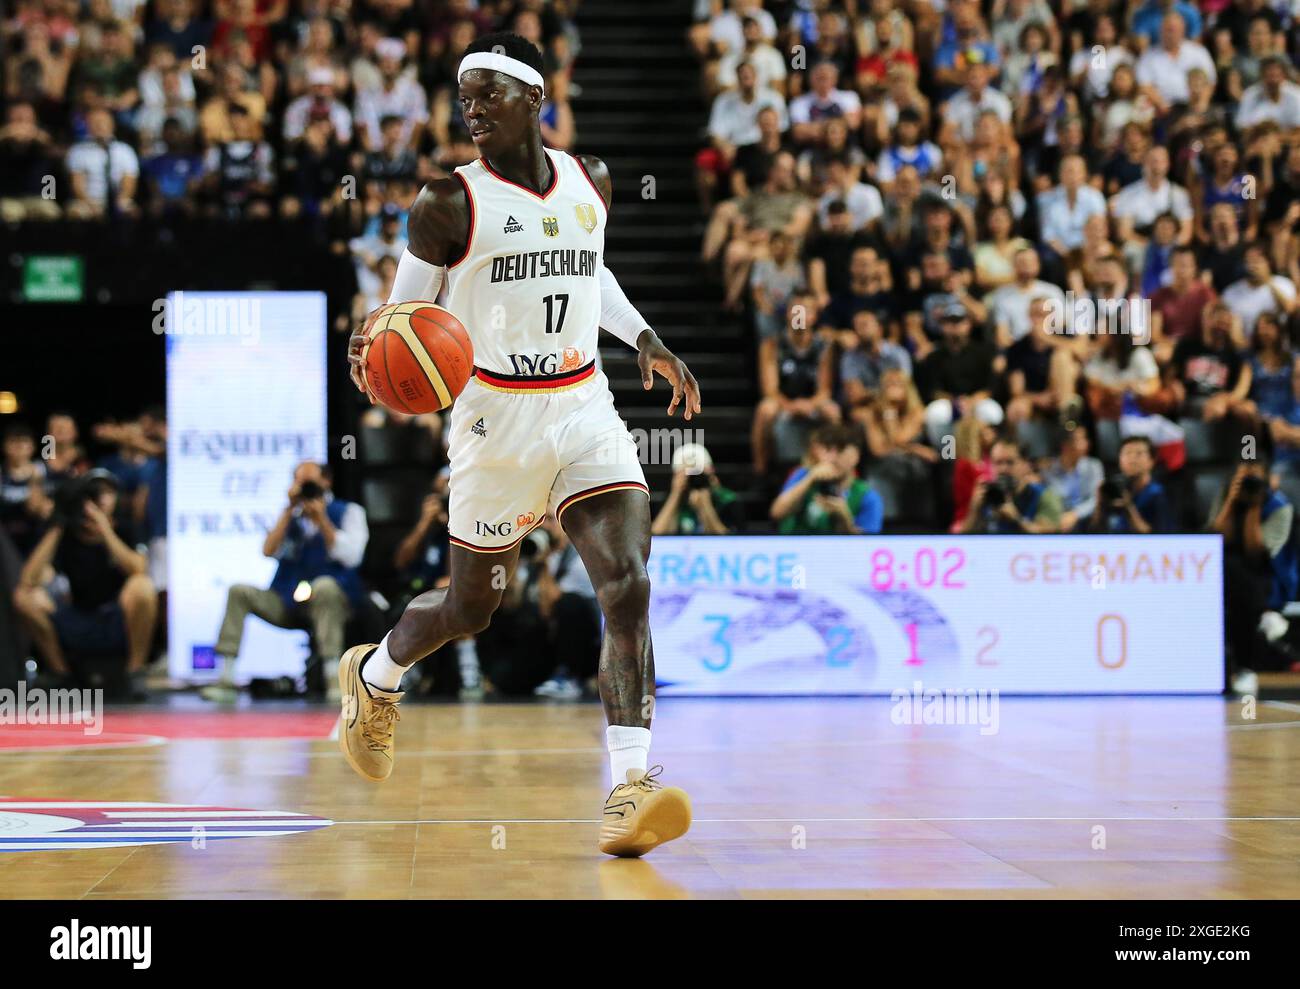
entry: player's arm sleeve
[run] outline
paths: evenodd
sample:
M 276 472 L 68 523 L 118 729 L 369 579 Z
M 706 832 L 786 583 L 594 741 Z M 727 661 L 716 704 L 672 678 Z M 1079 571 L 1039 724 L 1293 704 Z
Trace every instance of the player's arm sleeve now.
M 599 281 L 601 293 L 601 303 L 600 326 L 633 348 L 638 349 L 637 340 L 642 332 L 650 328 L 648 323 L 635 307 L 629 301 L 611 271 L 602 264 L 599 274 Z
M 405 248 L 399 260 L 392 291 L 388 300 L 389 304 L 410 301 L 435 301 L 444 279 L 445 270 L 443 266 L 433 265 L 415 256 Z
M 340 524 L 336 529 L 334 544 L 330 551 L 330 556 L 341 565 L 350 569 L 359 567 L 363 559 L 369 536 L 368 526 L 364 509 L 361 505 L 352 502 L 345 511 Z

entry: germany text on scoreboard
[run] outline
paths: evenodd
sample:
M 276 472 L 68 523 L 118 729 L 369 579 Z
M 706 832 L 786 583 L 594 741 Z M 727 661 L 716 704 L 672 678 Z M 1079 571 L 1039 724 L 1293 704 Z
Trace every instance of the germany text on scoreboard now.
M 659 693 L 707 695 L 886 694 L 922 682 L 927 690 L 997 689 L 1006 693 L 1217 693 L 1223 686 L 1222 540 L 1216 535 L 1144 536 L 982 536 L 656 537 L 649 565 L 652 584 L 651 620 Z

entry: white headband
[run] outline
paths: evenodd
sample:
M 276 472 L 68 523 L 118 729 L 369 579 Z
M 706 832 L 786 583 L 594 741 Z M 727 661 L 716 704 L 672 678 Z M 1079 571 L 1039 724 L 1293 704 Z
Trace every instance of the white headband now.
M 494 52 L 475 52 L 465 56 L 459 66 L 457 76 L 458 81 L 467 71 L 474 69 L 485 69 L 499 72 L 517 79 L 531 86 L 537 86 L 545 92 L 544 82 L 540 73 L 522 61 L 506 55 Z

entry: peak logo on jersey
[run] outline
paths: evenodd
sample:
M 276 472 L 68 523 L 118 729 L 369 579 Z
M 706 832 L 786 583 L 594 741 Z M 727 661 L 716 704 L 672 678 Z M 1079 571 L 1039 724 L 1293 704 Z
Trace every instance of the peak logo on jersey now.
M 514 374 L 524 376 L 541 374 L 546 375 L 562 373 L 578 369 L 586 364 L 585 354 L 577 348 L 565 348 L 561 353 L 535 354 L 507 354 Z
M 542 222 L 543 232 L 546 237 L 557 237 L 559 232 L 558 223 L 558 217 L 551 217 L 543 217 Z
M 194 847 L 204 847 L 208 841 L 296 834 L 331 826 L 333 821 L 296 813 L 273 810 L 252 810 L 141 802 L 99 802 L 32 800 L 0 797 L 0 852 L 70 850 L 189 842 Z
M 518 515 L 515 524 L 517 529 L 532 524 L 536 521 L 536 517 L 534 513 L 528 512 Z
M 508 217 L 503 229 L 503 233 L 516 233 L 523 232 L 523 225 L 511 215 Z
M 486 438 L 487 433 L 485 427 L 484 420 L 481 416 L 471 428 L 471 432 L 476 435 Z
M 593 233 L 598 224 L 598 215 L 595 208 L 592 204 L 582 203 L 574 207 L 577 220 L 580 226 L 589 234 Z

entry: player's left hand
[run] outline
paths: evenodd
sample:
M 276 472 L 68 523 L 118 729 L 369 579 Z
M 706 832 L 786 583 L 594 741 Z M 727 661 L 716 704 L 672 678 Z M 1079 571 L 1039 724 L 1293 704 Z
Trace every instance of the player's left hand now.
M 648 331 L 653 335 L 639 351 L 638 361 L 644 388 L 649 391 L 653 386 L 654 374 L 658 373 L 671 383 L 673 390 L 673 396 L 667 408 L 667 415 L 673 416 L 676 408 L 685 398 L 684 419 L 689 421 L 693 415 L 701 411 L 699 385 L 685 363 L 668 350 L 653 331 Z

